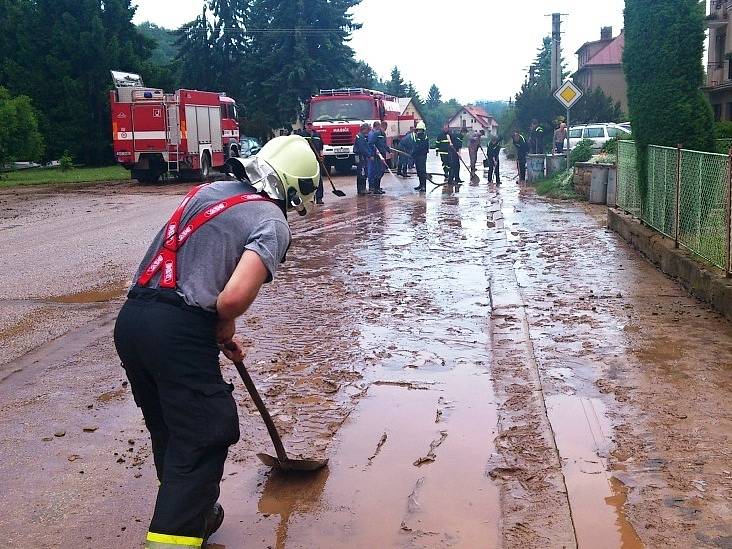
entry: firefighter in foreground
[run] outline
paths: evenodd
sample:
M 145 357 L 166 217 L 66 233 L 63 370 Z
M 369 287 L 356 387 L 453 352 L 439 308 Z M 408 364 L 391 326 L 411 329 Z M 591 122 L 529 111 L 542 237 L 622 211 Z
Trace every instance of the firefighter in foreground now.
M 368 142 L 368 136 L 370 129 L 369 123 L 362 123 L 360 130 L 356 137 L 354 145 L 354 152 L 357 162 L 357 171 L 356 175 L 357 189 L 357 195 L 362 196 L 367 194 L 368 166 L 371 159 Z
M 151 437 L 154 460 L 160 485 L 145 548 L 150 549 L 199 548 L 222 523 L 224 512 L 217 502 L 227 449 L 239 439 L 237 407 L 232 395 L 233 386 L 223 381 L 219 364 L 219 350 L 232 360 L 243 360 L 243 350 L 234 338 L 236 318 L 248 309 L 263 284 L 271 281 L 290 244 L 291 235 L 286 218 L 287 209 L 296 209 L 302 216 L 319 183 L 319 166 L 307 141 L 299 136 L 282 136 L 269 141 L 255 158 L 231 159 L 228 167 L 236 178 L 196 187 L 189 193 L 153 241 L 138 270 L 135 282 L 118 316 L 114 333 L 115 344 L 130 383 L 135 401 L 142 410 Z

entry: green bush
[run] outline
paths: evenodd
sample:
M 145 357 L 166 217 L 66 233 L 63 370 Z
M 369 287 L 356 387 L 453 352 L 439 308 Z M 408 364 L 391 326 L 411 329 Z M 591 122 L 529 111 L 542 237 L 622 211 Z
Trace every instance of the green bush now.
M 536 188 L 537 194 L 551 198 L 568 200 L 580 198 L 575 191 L 573 185 L 573 179 L 574 169 L 569 169 L 557 173 L 550 177 L 537 183 Z
M 67 149 L 62 156 L 59 161 L 60 167 L 62 171 L 68 171 L 73 169 L 73 159 Z
M 728 139 L 732 138 L 732 122 L 728 121 L 720 121 L 715 123 L 715 139 Z
M 617 154 L 618 144 L 618 138 L 611 138 L 604 144 L 602 148 L 602 152 L 613 155 Z
M 570 153 L 569 158 L 569 165 L 572 166 L 579 162 L 585 162 L 589 161 L 593 154 L 593 141 L 589 139 L 584 139 L 575 146 Z

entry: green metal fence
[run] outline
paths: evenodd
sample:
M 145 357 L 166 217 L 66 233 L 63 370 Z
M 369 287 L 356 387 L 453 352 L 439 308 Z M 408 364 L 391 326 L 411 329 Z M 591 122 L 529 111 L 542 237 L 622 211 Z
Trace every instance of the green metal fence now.
M 675 148 L 651 146 L 648 152 L 648 188 L 644 198 L 638 183 L 635 144 L 631 142 L 619 142 L 618 152 L 617 206 L 640 219 L 655 230 L 675 240 L 677 246 L 682 246 L 730 274 L 732 267 L 730 263 L 730 198 L 732 155 L 699 152 Z

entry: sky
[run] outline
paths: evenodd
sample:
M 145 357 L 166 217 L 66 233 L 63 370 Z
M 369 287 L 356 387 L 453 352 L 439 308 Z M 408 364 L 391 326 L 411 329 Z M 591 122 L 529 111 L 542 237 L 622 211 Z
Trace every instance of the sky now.
M 576 51 L 583 43 L 600 39 L 600 27 L 612 26 L 614 35 L 618 34 L 623 26 L 624 0 L 364 0 L 353 11 L 355 21 L 364 25 L 354 33 L 351 44 L 358 58 L 372 66 L 381 78 L 388 78 L 392 68 L 398 66 L 405 80 L 411 80 L 424 98 L 433 82 L 440 88 L 443 99 L 455 98 L 462 104 L 483 99 L 494 100 L 507 100 L 518 92 L 544 36 L 551 34 L 551 17 L 545 16 L 554 12 L 563 13 L 562 40 L 563 55 L 571 72 L 577 65 Z M 198 16 L 204 0 L 137 0 L 136 24 L 147 20 L 167 28 L 176 28 Z

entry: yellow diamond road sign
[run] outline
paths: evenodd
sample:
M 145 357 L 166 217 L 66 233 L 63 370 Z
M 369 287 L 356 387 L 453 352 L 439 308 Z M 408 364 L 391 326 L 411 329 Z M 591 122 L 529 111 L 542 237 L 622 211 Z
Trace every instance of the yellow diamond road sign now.
M 581 90 L 571 81 L 564 82 L 555 93 L 555 97 L 569 110 L 583 95 Z

